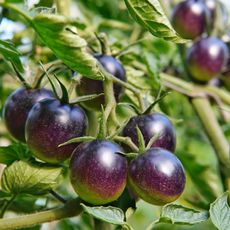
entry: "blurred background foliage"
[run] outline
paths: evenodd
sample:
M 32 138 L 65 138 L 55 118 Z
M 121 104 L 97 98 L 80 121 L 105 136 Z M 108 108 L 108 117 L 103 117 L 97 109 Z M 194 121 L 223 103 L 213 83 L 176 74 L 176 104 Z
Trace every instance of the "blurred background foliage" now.
M 71 4 L 71 17 L 81 24 L 83 29 L 78 31 L 89 43 L 94 51 L 101 53 L 100 47 L 95 39 L 94 33 L 99 34 L 103 32 L 107 35 L 112 53 L 118 57 L 125 66 L 129 82 L 142 90 L 147 103 L 153 100 L 157 93 L 160 86 L 159 72 L 163 71 L 183 79 L 187 78 L 184 73 L 178 48 L 175 44 L 167 42 L 152 36 L 131 19 L 123 1 L 99 0 L 73 0 Z M 156 110 L 166 113 L 174 124 L 177 132 L 177 146 L 176 153 L 186 168 L 187 182 L 185 192 L 176 203 L 197 209 L 209 209 L 208 205 L 223 193 L 224 189 L 221 180 L 220 171 L 215 153 L 204 132 L 202 126 L 189 101 L 186 97 L 176 92 L 172 92 L 157 105 Z M 40 61 L 47 63 L 56 59 L 52 52 L 41 43 L 39 39 L 30 27 L 20 16 L 9 10 L 4 9 L 2 21 L 0 28 L 0 39 L 11 39 L 22 55 L 21 59 L 25 67 L 25 74 L 27 78 L 34 77 Z M 128 222 L 138 230 L 146 229 L 155 220 L 159 217 L 160 207 L 150 205 L 142 201 L 138 201 L 136 212 L 128 218 Z M 8 95 L 19 86 L 11 66 L 0 57 L 0 114 L 2 114 L 2 107 Z M 41 210 L 47 207 L 48 200 L 53 201 L 51 197 L 41 198 L 24 196 L 16 198 L 14 208 L 24 213 Z M 58 223 L 52 224 L 52 229 L 85 229 L 92 229 L 92 220 L 85 214 L 80 217 L 63 220 Z M 150 229 L 162 230 L 166 229 L 177 230 L 211 230 L 215 228 L 209 221 L 201 224 L 192 226 L 185 226 L 162 224 L 156 225 Z M 5 146 L 13 141 L 7 132 L 1 118 L 0 129 L 0 145 Z M 36 13 L 35 7 L 52 7 L 54 1 L 38 1 L 34 4 L 28 0 L 27 4 L 31 9 L 31 15 Z M 217 106 L 213 105 L 226 136 L 230 141 L 230 124 L 223 123 Z M 75 195 L 66 180 L 66 186 L 59 187 L 59 192 L 67 197 Z M 123 102 L 137 102 L 131 93 L 127 92 L 123 98 Z M 177 1 L 165 1 L 164 6 L 169 13 L 171 8 Z M 71 78 L 70 73 L 58 74 L 66 79 L 67 85 Z M 51 229 L 51 225 L 45 224 L 41 229 Z M 133 42 L 137 45 L 130 46 Z M 39 229 L 40 226 L 32 229 Z

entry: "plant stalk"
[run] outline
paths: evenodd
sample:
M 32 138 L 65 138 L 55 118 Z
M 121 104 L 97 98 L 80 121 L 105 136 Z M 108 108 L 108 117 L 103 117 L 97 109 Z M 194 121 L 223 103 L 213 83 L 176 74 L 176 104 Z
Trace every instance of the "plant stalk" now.
M 207 94 L 212 95 L 212 94 L 220 98 L 222 102 L 228 105 L 230 105 L 230 94 L 226 91 L 222 89 L 218 89 L 217 87 L 213 86 L 206 86 L 196 85 L 192 83 L 188 82 L 185 81 L 177 77 L 169 75 L 165 73 L 161 73 L 160 76 L 162 80 L 163 85 L 164 85 L 169 88 L 175 89 L 177 91 L 181 90 L 180 92 L 184 94 L 182 91 L 193 94 Z M 174 88 L 170 87 L 173 86 Z
M 10 200 L 6 202 L 2 209 L 0 214 L 0 218 L 3 218 L 5 213 L 7 210 L 11 205 L 15 199 L 16 197 L 16 195 L 13 195 Z
M 115 141 L 120 142 L 124 144 L 125 144 L 131 148 L 133 152 L 139 152 L 139 148 L 135 145 L 131 139 L 131 138 L 128 137 L 116 136 L 112 139 Z
M 208 137 L 215 150 L 220 163 L 221 168 L 226 177 L 230 175 L 225 174 L 229 174 L 230 168 L 229 148 L 229 144 L 222 131 L 220 126 L 219 125 L 211 106 L 209 101 L 207 98 L 203 97 L 204 98 L 193 98 L 192 97 L 191 102 L 201 121 Z M 227 188 L 230 189 L 230 187 Z
M 72 200 L 70 201 L 63 206 L 63 207 L 41 212 L 36 213 L 34 214 L 30 214 L 13 218 L 10 218 L 0 219 L 0 230 L 4 230 L 15 229 L 25 228 L 44 223 L 58 220 L 75 216 L 79 215 L 82 211 L 82 207 L 80 205 L 80 199 L 76 198 L 78 199 Z
M 53 190 L 51 190 L 50 193 L 52 196 L 62 203 L 65 204 L 67 203 L 67 200 Z

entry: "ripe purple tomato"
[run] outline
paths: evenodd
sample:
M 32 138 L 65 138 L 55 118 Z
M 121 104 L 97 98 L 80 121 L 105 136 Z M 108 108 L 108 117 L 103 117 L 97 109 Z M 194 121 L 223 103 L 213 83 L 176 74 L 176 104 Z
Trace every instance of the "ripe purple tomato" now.
M 126 158 L 118 153 L 123 151 L 120 146 L 111 141 L 101 140 L 97 140 L 89 142 L 80 144 L 75 150 L 71 158 L 70 167 L 70 177 L 72 185 L 77 194 L 85 201 L 92 204 L 97 205 L 105 204 L 116 200 L 120 196 L 124 190 L 126 185 L 126 181 L 128 166 Z
M 77 137 L 84 136 L 86 132 L 87 126 L 87 118 L 83 110 L 78 106 L 73 106 L 66 104 L 62 104 L 59 100 L 55 99 L 48 99 L 40 102 L 34 105 L 29 114 L 26 124 L 26 139 L 28 146 L 37 158 L 46 162 L 55 163 L 61 162 L 69 158 L 76 147 L 77 147 L 78 143 L 76 143 L 60 147 L 58 145 L 65 142 L 70 139 Z
M 138 126 L 142 133 L 145 141 L 146 146 L 147 145 L 151 138 L 154 136 L 159 134 L 159 136 L 156 140 L 152 145 L 152 147 L 161 147 L 173 152 L 175 151 L 176 143 L 176 135 L 175 130 L 172 124 L 168 118 L 165 115 L 155 112 L 147 115 L 141 115 L 133 117 L 130 120 L 124 129 L 122 133 L 123 136 L 127 136 L 131 138 L 134 143 L 138 146 L 138 144 L 139 146 L 137 133 L 136 126 Z
M 160 148 L 151 148 L 130 162 L 128 176 L 128 183 L 138 196 L 147 202 L 157 205 L 164 205 L 171 202 L 175 201 L 182 193 L 184 189 L 186 179 L 184 170 L 183 166 L 177 157 L 172 153 L 164 149 Z
M 210 13 L 207 7 L 202 0 L 187 0 L 180 3 L 174 8 L 172 16 L 172 24 L 174 28 L 181 36 L 182 37 L 186 39 L 194 39 L 199 36 L 205 31 L 207 24 L 207 18 L 211 17 L 210 16 Z
M 8 98 L 4 106 L 3 111 L 3 117 L 7 128 L 10 134 L 16 139 L 22 142 L 25 142 L 25 125 L 27 117 L 30 111 L 34 104 L 46 98 L 53 98 L 54 94 L 49 90 L 43 88 L 41 89 L 27 89 L 23 87 L 22 87 L 12 93 Z
M 107 71 L 111 74 L 123 81 L 126 81 L 126 76 L 124 68 L 118 60 L 111 56 L 103 55 L 96 55 L 95 57 L 101 64 L 105 69 Z M 98 94 L 103 93 L 103 85 L 102 81 L 89 79 L 90 78 L 83 77 L 81 80 L 80 84 L 77 88 L 77 92 L 79 95 Z M 104 104 L 104 95 L 93 100 L 83 103 L 86 108 L 100 110 L 101 108 L 101 104 Z M 117 84 L 114 84 L 114 94 L 117 101 L 118 101 L 121 96 L 122 96 L 124 89 L 123 87 Z
M 203 38 L 201 39 L 195 43 L 193 45 L 188 51 L 187 56 L 187 63 L 188 69 L 195 80 L 202 82 L 206 82 L 219 75 L 223 69 L 227 61 L 228 57 L 228 48 L 226 44 L 221 40 L 215 37 L 206 37 L 208 38 Z

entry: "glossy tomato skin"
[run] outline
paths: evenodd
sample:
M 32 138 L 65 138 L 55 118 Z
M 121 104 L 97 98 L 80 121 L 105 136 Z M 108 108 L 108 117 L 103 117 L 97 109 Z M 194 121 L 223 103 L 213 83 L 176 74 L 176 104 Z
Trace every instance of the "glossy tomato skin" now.
M 123 131 L 122 134 L 124 136 L 130 137 L 134 143 L 138 146 L 139 145 L 138 140 L 137 132 L 136 130 L 136 126 L 138 126 L 142 133 L 145 141 L 146 146 L 147 145 L 151 138 L 156 135 L 159 134 L 159 136 L 156 140 L 152 145 L 152 147 L 161 147 L 173 152 L 175 151 L 176 145 L 176 133 L 174 128 L 172 124 L 168 118 L 164 115 L 160 113 L 155 112 L 150 114 L 145 115 L 141 115 L 133 117 L 129 121 Z
M 123 81 L 126 81 L 126 74 L 124 69 L 121 63 L 115 58 L 111 56 L 105 55 L 95 55 L 95 57 L 101 64 L 105 69 L 107 71 L 111 74 Z M 99 94 L 104 92 L 103 87 L 103 82 L 98 80 L 94 80 L 84 77 L 81 80 L 80 84 L 77 88 L 77 93 L 80 95 L 95 94 Z M 96 99 L 83 103 L 86 108 L 100 110 L 101 108 L 101 104 L 105 105 L 104 104 L 104 96 L 102 96 Z M 114 94 L 117 101 L 118 101 L 121 96 L 122 96 L 124 89 L 123 87 L 117 84 L 114 84 Z
M 3 117 L 7 128 L 10 134 L 16 139 L 22 142 L 25 142 L 25 125 L 27 117 L 33 105 L 42 100 L 46 98 L 54 98 L 54 94 L 49 90 L 43 88 L 41 89 L 27 89 L 23 87 L 21 87 L 12 93 L 8 98 L 4 106 L 3 111 Z
M 105 204 L 116 200 L 120 196 L 124 190 L 126 185 L 126 180 L 128 168 L 127 159 L 117 152 L 123 152 L 122 148 L 118 145 L 113 142 L 104 140 L 94 140 L 96 141 L 87 142 L 80 144 L 75 150 L 71 158 L 70 167 L 70 177 L 72 185 L 77 194 L 85 201 L 92 204 L 97 205 Z
M 175 201 L 182 193 L 184 189 L 186 180 L 183 166 L 177 157 L 172 153 L 164 149 L 160 148 L 151 148 L 144 153 L 133 160 L 131 162 L 129 166 L 128 177 L 128 182 L 131 187 L 140 198 L 152 204 L 157 205 L 164 205 L 171 202 Z
M 226 64 L 228 57 L 228 48 L 226 44 L 222 41 L 219 39 L 215 37 L 206 37 L 208 38 L 203 38 L 198 41 L 195 43 L 193 45 L 188 51 L 187 56 L 187 63 L 188 69 L 194 79 L 201 82 L 206 82 L 219 75 L 223 69 Z
M 203 33 L 204 33 L 206 28 L 207 22 L 207 18 L 209 18 L 210 17 L 210 13 L 207 7 L 202 0 L 187 0 L 177 4 L 177 5 L 174 9 L 172 15 L 172 24 L 174 28 L 181 36 L 182 37 L 186 39 L 194 39 L 198 37 Z
M 76 147 L 77 147 L 78 143 L 67 145 L 62 147 L 58 147 L 59 144 L 63 143 L 72 138 L 77 137 L 84 136 L 86 132 L 87 126 L 87 118 L 83 110 L 78 106 L 71 106 L 67 104 L 62 104 L 59 100 L 55 99 L 48 99 L 40 102 L 34 105 L 29 114 L 26 124 L 26 138 L 28 146 L 32 151 L 36 157 L 43 161 L 51 163 L 58 163 L 63 161 L 69 158 Z

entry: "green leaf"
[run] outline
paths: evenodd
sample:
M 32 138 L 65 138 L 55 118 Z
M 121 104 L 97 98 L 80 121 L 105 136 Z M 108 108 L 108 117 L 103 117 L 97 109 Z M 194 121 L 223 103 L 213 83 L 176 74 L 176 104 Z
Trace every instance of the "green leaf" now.
M 146 66 L 146 68 L 148 75 L 148 82 L 150 85 L 153 90 L 157 92 L 161 85 L 159 74 L 159 64 L 157 58 L 151 53 L 147 52 L 143 54 L 143 60 Z
M 0 191 L 0 201 L 3 200 L 10 198 L 12 195 L 9 193 L 5 192 L 1 190 Z
M 181 206 L 182 205 L 177 205 L 171 204 L 163 207 L 161 213 L 160 218 L 158 222 L 161 223 L 183 224 L 186 224 L 191 225 L 199 223 L 205 221 L 209 218 L 209 215 L 207 211 L 199 211 Z
M 210 217 L 214 225 L 220 230 L 229 230 L 230 226 L 230 208 L 228 204 L 228 199 L 229 193 L 227 192 L 213 202 L 210 207 Z
M 32 153 L 29 150 L 25 145 L 18 143 L 13 144 L 8 146 L 1 146 L 0 149 L 0 163 L 4 164 L 9 165 L 15 161 L 23 159 L 27 159 L 31 157 Z
M 53 51 L 55 55 L 59 58 L 67 65 L 74 70 L 83 75 L 90 78 L 94 79 L 98 79 L 102 80 L 103 78 L 99 70 L 98 64 L 96 59 L 91 55 L 87 52 L 87 42 L 82 38 L 81 38 L 77 32 L 76 23 L 69 22 L 67 18 L 63 16 L 58 15 L 44 14 L 38 14 L 33 20 L 33 24 L 34 28 L 39 35 L 43 42 Z
M 112 224 L 119 225 L 124 225 L 126 224 L 124 221 L 124 214 L 122 210 L 116 207 L 109 206 L 107 207 L 100 206 L 94 207 L 90 207 L 83 204 L 80 205 L 83 207 L 84 211 L 96 218 Z
M 85 136 L 83 137 L 79 137 L 73 138 L 59 145 L 58 147 L 61 147 L 69 144 L 83 142 L 91 141 L 96 139 L 95 137 L 89 136 Z
M 14 44 L 8 41 L 6 41 L 0 40 L 0 53 L 5 59 L 9 61 L 15 66 L 18 71 L 22 73 L 23 71 L 23 67 L 19 57 L 20 57 L 20 54 L 15 47 Z
M 12 164 L 4 169 L 3 174 L 1 180 L 1 184 L 3 191 L 8 192 L 14 194 L 20 194 L 20 193 L 36 195 L 44 194 L 55 188 L 59 184 L 61 177 L 62 172 L 62 168 L 60 167 L 49 166 L 43 163 L 33 163 L 22 161 L 17 161 Z
M 185 43 L 186 41 L 179 36 L 173 28 L 169 20 L 166 16 L 158 0 L 124 0 L 128 10 L 132 17 L 141 25 L 146 29 L 150 31 L 154 36 L 158 37 L 177 43 Z
M 177 151 L 177 154 L 182 162 L 182 163 L 186 169 L 187 174 L 188 173 L 192 180 L 194 184 L 202 195 L 207 201 L 209 203 L 213 202 L 215 199 L 223 193 L 222 182 L 221 184 L 220 178 L 215 172 L 213 168 L 208 164 L 204 162 L 204 158 L 200 158 L 202 157 L 200 156 L 205 157 L 201 154 L 206 152 L 208 148 L 205 148 L 205 145 L 201 146 L 200 142 L 196 145 L 194 141 L 193 141 L 192 145 L 194 149 L 195 152 L 198 146 L 200 150 L 200 154 L 196 156 L 191 152 L 193 151 L 188 150 L 184 153 Z M 187 143 L 189 142 L 184 142 Z M 206 179 L 209 178 L 208 180 Z

